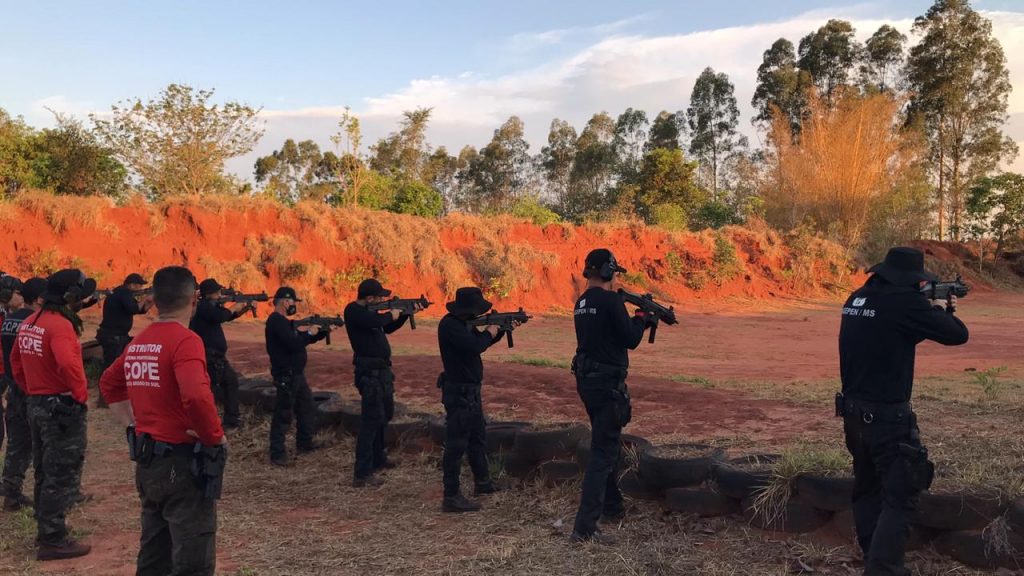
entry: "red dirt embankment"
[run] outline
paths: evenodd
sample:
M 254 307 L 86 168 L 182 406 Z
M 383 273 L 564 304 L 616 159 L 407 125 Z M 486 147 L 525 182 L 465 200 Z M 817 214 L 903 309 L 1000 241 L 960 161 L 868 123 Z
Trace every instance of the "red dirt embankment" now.
M 786 238 L 760 224 L 698 233 L 675 233 L 634 224 L 561 225 L 538 226 L 522 220 L 454 215 L 437 220 L 358 209 L 336 209 L 308 203 L 290 209 L 267 201 L 218 198 L 116 206 L 105 200 L 26 194 L 0 205 L 0 269 L 22 275 L 43 274 L 64 266 L 80 266 L 104 287 L 116 286 L 129 271 L 149 274 L 165 264 L 187 264 L 201 277 L 214 276 L 223 284 L 249 291 L 272 291 L 284 282 L 297 288 L 314 309 L 334 309 L 350 299 L 359 280 L 375 275 L 405 298 L 425 294 L 433 302 L 442 302 L 461 285 L 480 284 L 500 308 L 523 306 L 539 313 L 565 312 L 583 284 L 580 272 L 586 253 L 594 247 L 609 246 L 631 273 L 623 280 L 629 286 L 675 303 L 690 298 L 717 300 L 730 297 L 815 296 L 850 284 L 850 267 L 841 247 L 813 238 Z M 435 307 L 427 315 L 438 315 L 444 309 Z

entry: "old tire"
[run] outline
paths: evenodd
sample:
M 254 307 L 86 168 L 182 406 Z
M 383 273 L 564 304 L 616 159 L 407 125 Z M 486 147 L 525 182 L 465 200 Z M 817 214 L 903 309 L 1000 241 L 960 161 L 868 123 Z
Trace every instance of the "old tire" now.
M 635 499 L 655 501 L 660 500 L 662 496 L 662 492 L 649 486 L 637 472 L 636 470 L 628 470 L 619 478 L 619 485 L 621 492 L 625 495 Z
M 855 522 L 852 510 L 848 509 L 835 513 L 829 523 L 834 533 L 841 538 L 855 545 L 857 540 Z M 935 537 L 938 531 L 911 524 L 908 527 L 909 532 L 906 544 L 906 552 L 924 549 Z
M 345 412 L 351 412 L 359 409 L 352 402 L 344 400 L 338 394 L 334 397 L 316 404 L 316 408 L 319 424 L 321 428 L 341 428 Z
M 548 486 L 559 486 L 569 484 L 580 478 L 581 470 L 579 466 L 575 461 L 563 460 L 553 460 L 544 462 L 537 466 L 534 473 Z
M 789 500 L 781 517 L 770 522 L 762 515 L 755 512 L 752 507 L 752 498 L 746 498 L 741 504 L 743 516 L 750 525 L 763 530 L 790 533 L 804 533 L 816 530 L 826 524 L 832 518 L 832 513 L 820 510 L 804 502 L 794 499 Z
M 418 438 L 429 436 L 428 420 L 432 415 L 423 413 L 408 413 L 403 416 L 406 420 L 397 423 L 391 422 L 385 427 L 384 442 L 385 446 L 390 447 L 396 447 L 405 442 Z
M 966 493 L 937 493 L 923 492 L 920 497 L 917 511 L 910 518 L 910 522 L 930 528 L 946 531 L 966 531 L 982 529 L 1002 513 L 1005 507 L 997 496 L 983 496 Z
M 637 467 L 642 453 L 650 449 L 652 445 L 651 442 L 639 436 L 628 434 L 622 434 L 620 438 L 620 453 L 617 465 L 617 469 L 624 470 Z M 589 463 L 591 453 L 591 449 L 590 438 L 582 440 L 576 450 L 576 458 L 580 465 L 584 470 Z
M 274 388 L 272 381 L 267 378 L 246 378 L 239 381 L 238 395 L 240 404 L 248 406 L 254 406 L 259 403 L 263 390 L 270 388 Z
M 103 351 L 101 345 L 95 339 L 83 341 L 81 344 L 81 350 L 83 363 L 87 363 L 91 361 L 97 361 L 102 362 L 103 358 Z
M 1024 498 L 1018 498 L 1009 504 L 1005 513 L 1006 519 L 1010 527 L 1016 532 L 1020 534 L 1024 534 Z
M 741 500 L 753 495 L 755 490 L 768 486 L 772 482 L 773 476 L 772 466 L 781 457 L 777 455 L 752 455 L 714 464 L 712 472 L 712 478 L 719 492 L 729 497 Z M 748 464 L 756 464 L 759 466 L 752 470 L 747 468 Z
M 329 391 L 312 391 L 312 397 L 314 406 L 313 413 L 313 422 L 314 430 L 318 431 L 329 426 L 322 417 L 321 406 L 332 405 L 341 400 L 340 396 L 337 392 Z
M 434 415 L 429 418 L 427 423 L 429 436 L 433 443 L 440 447 L 444 446 L 446 431 L 445 417 L 442 415 Z
M 528 427 L 530 423 L 524 422 L 493 422 L 486 425 L 486 440 L 488 453 L 508 452 L 512 450 L 515 442 L 515 439 L 520 430 Z
M 853 477 L 834 477 L 809 474 L 801 474 L 795 481 L 796 494 L 799 499 L 819 509 L 834 512 L 850 509 L 852 505 L 852 500 L 854 481 Z
M 640 474 L 652 487 L 663 490 L 671 488 L 697 486 L 710 478 L 712 466 L 724 459 L 724 451 L 710 446 L 698 444 L 679 444 L 653 447 L 641 454 L 638 469 Z M 679 458 L 660 455 L 678 447 L 684 447 L 689 450 L 694 450 L 704 453 L 700 456 L 696 457 Z
M 506 475 L 518 479 L 526 479 L 533 473 L 537 466 L 537 462 L 521 457 L 516 451 L 493 456 L 500 459 L 502 467 Z
M 577 446 L 588 436 L 588 430 L 585 426 L 575 423 L 569 423 L 550 429 L 536 430 L 532 428 L 522 428 L 516 433 L 512 451 L 525 461 L 531 461 L 536 464 L 547 461 L 574 457 Z
M 990 546 L 982 532 L 978 531 L 955 531 L 941 534 L 933 543 L 935 550 L 942 554 L 947 555 L 962 563 L 972 567 L 988 569 L 1003 568 L 1017 570 L 1024 566 L 1024 538 L 1011 532 L 1008 543 L 1014 552 L 1010 553 L 1003 551 L 998 552 Z
M 703 517 L 712 517 L 725 516 L 740 512 L 739 501 L 713 490 L 705 488 L 672 488 L 665 492 L 666 507 L 670 510 L 677 512 L 697 515 Z

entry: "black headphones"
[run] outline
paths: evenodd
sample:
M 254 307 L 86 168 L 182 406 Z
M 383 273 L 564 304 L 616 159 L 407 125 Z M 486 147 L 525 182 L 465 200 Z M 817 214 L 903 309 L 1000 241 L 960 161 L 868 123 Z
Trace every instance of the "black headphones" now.
M 587 268 L 584 269 L 584 277 L 590 279 L 595 272 L 600 279 L 605 282 L 609 282 L 613 280 L 615 274 L 621 270 L 614 255 L 609 250 L 609 258 L 599 269 Z

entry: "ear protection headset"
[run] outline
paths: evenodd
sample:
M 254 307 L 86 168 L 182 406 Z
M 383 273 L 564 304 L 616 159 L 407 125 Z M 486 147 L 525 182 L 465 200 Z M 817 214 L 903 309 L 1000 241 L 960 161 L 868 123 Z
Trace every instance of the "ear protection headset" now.
M 593 269 L 584 269 L 584 277 L 589 279 L 593 276 L 595 272 L 600 279 L 605 282 L 609 282 L 613 279 L 616 272 L 622 271 L 622 268 L 618 266 L 615 256 L 609 251 L 609 258 L 601 267 L 595 270 Z

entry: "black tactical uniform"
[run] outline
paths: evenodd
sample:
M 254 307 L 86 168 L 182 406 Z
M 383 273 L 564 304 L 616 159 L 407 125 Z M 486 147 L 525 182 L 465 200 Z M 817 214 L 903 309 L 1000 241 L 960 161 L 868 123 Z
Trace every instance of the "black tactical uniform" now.
M 355 384 L 361 395 L 361 421 L 357 440 L 354 476 L 357 483 L 369 478 L 376 470 L 389 465 L 384 448 L 384 436 L 387 424 L 394 416 L 394 375 L 391 369 L 391 349 L 386 335 L 396 332 L 409 318 L 402 314 L 396 319 L 389 313 L 377 313 L 356 302 L 351 302 L 344 311 L 345 326 L 352 346 Z M 358 290 L 358 299 L 374 296 L 386 297 L 392 294 L 373 279 L 361 283 Z
M 104 301 L 102 315 L 102 320 L 98 328 L 96 338 L 103 351 L 103 369 L 109 367 L 123 351 L 130 340 L 130 334 L 133 324 L 135 315 L 140 315 L 146 313 L 146 308 L 138 302 L 129 285 L 145 285 L 145 280 L 138 274 L 130 274 L 125 280 L 123 284 L 114 290 Z
M 21 290 L 26 306 L 7 315 L 0 329 L 0 344 L 2 348 L 6 375 L 9 380 L 7 390 L 7 409 L 5 422 L 8 442 L 0 484 L 5 495 L 4 508 L 10 511 L 16 510 L 31 502 L 23 495 L 23 487 L 26 474 L 32 458 L 32 441 L 25 394 L 20 384 L 14 382 L 10 359 L 18 329 L 23 321 L 35 312 L 27 306 L 35 304 L 46 288 L 46 280 L 41 278 L 33 278 L 25 282 Z
M 327 337 L 326 331 L 313 335 L 296 329 L 293 322 L 276 311 L 268 317 L 265 329 L 266 348 L 270 359 L 272 376 L 277 392 L 270 430 L 270 458 L 275 464 L 284 465 L 287 461 L 285 443 L 285 436 L 291 424 L 293 411 L 296 419 L 296 444 L 299 452 L 306 452 L 315 449 L 313 438 L 314 401 L 303 371 L 307 362 L 306 346 Z M 274 300 L 289 299 L 299 302 L 293 289 L 282 286 L 274 296 Z M 294 306 L 289 312 L 294 313 Z
M 968 340 L 968 329 L 951 311 L 931 304 L 918 286 L 921 281 L 934 279 L 923 269 L 924 256 L 920 251 L 909 248 L 893 248 L 882 263 L 871 269 L 874 273 L 863 287 L 854 292 L 844 304 L 839 339 L 842 386 L 843 393 L 837 400 L 837 411 L 843 415 L 846 445 L 853 458 L 855 481 L 853 507 L 858 541 L 866 560 L 865 575 L 910 575 L 903 565 L 908 528 L 907 518 L 916 508 L 918 494 L 930 486 L 933 468 L 920 441 L 916 417 L 910 404 L 916 345 L 927 339 L 946 345 L 960 345 Z
M 500 331 L 497 336 L 467 325 L 467 321 L 487 312 L 492 304 L 485 300 L 479 288 L 459 288 L 455 301 L 446 305 L 450 313 L 443 317 L 438 326 L 438 340 L 444 370 L 439 383 L 442 389 L 442 400 L 446 413 L 446 431 L 443 461 L 444 505 L 445 511 L 470 511 L 478 508 L 475 502 L 456 500 L 460 495 L 461 458 L 466 454 L 475 479 L 476 494 L 494 492 L 489 472 L 484 418 L 481 395 L 481 384 L 483 380 L 483 368 L 481 354 L 505 335 Z
M 592 428 L 591 457 L 584 475 L 580 505 L 575 521 L 573 538 L 580 540 L 592 538 L 597 531 L 597 523 L 602 515 L 617 516 L 623 512 L 622 496 L 618 486 L 615 468 L 619 458 L 621 430 L 630 421 L 631 407 L 626 381 L 628 366 L 628 349 L 635 349 L 641 342 L 648 321 L 641 317 L 630 318 L 622 298 L 618 293 L 596 286 L 587 289 L 577 301 L 574 310 L 574 321 L 578 346 L 573 366 L 578 392 L 585 406 Z M 618 266 L 611 252 L 600 248 L 587 255 L 584 277 L 611 282 L 615 273 L 626 271 Z
M 202 338 L 206 352 L 207 368 L 215 397 L 223 403 L 223 425 L 231 429 L 240 425 L 240 411 L 238 393 L 238 376 L 227 359 L 228 347 L 222 324 L 235 320 L 246 313 L 247 307 L 235 312 L 209 297 L 223 289 L 215 280 L 207 279 L 200 284 L 201 297 L 197 305 L 195 314 L 188 327 Z

